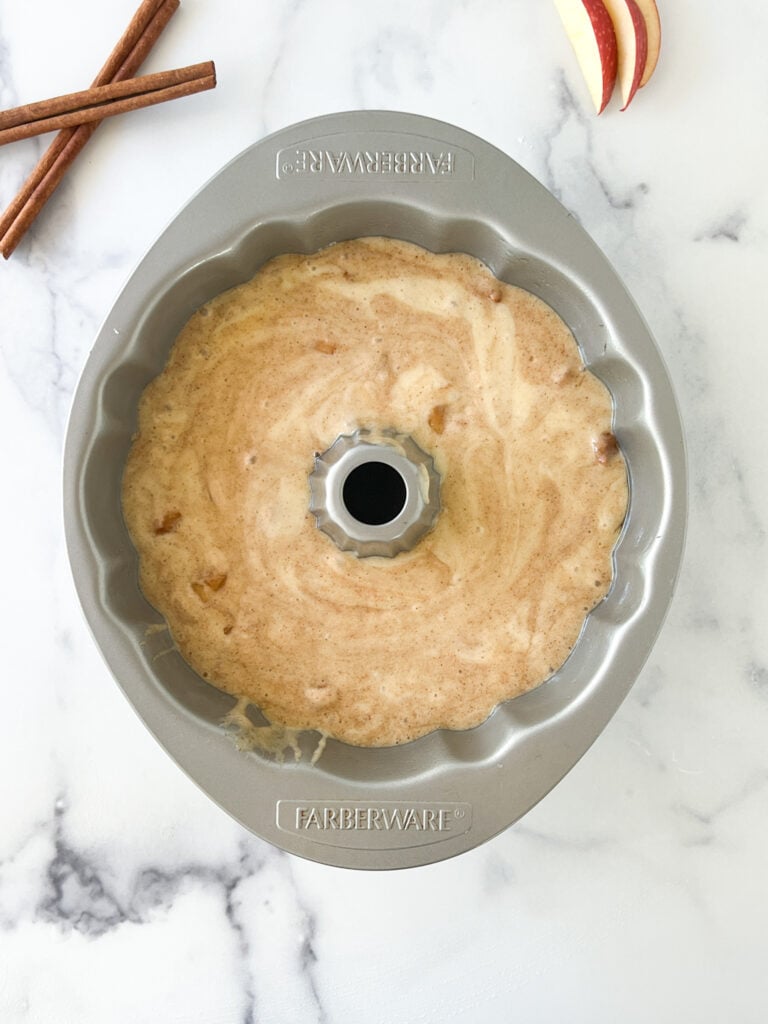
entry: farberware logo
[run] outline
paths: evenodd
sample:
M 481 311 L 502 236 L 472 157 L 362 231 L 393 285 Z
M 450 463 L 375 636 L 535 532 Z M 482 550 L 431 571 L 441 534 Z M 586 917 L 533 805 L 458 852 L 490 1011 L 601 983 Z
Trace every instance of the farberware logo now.
M 465 834 L 471 826 L 471 805 L 464 803 L 418 803 L 326 801 L 279 801 L 277 805 L 277 824 L 282 830 L 304 835 L 316 841 L 332 845 L 379 849 L 425 845 Z
M 308 805 L 297 807 L 295 823 L 297 830 L 367 830 L 404 831 L 411 829 L 418 831 L 451 831 L 451 820 L 454 812 L 446 808 L 439 808 L 348 806 L 333 807 Z
M 276 170 L 278 179 L 303 179 L 319 177 L 342 180 L 386 179 L 414 181 L 471 180 L 473 176 L 473 157 L 467 151 L 436 143 L 428 148 L 374 148 L 346 149 L 312 145 L 286 148 L 278 152 Z

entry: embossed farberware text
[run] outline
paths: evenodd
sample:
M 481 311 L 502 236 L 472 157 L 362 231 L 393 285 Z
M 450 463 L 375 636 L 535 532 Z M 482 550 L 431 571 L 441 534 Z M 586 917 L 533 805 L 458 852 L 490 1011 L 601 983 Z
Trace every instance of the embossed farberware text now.
M 416 804 L 384 803 L 356 803 L 341 801 L 279 801 L 277 805 L 277 824 L 282 830 L 302 834 L 317 841 L 337 845 L 370 846 L 374 848 L 417 845 L 436 842 L 465 834 L 471 826 L 471 806 L 466 803 L 420 803 Z
M 276 160 L 276 171 L 278 179 L 295 179 L 320 178 L 346 180 L 388 179 L 414 181 L 471 180 L 474 175 L 474 161 L 471 153 L 430 139 L 431 145 L 417 145 L 412 148 L 384 145 L 368 147 L 337 147 L 315 142 L 279 150 Z

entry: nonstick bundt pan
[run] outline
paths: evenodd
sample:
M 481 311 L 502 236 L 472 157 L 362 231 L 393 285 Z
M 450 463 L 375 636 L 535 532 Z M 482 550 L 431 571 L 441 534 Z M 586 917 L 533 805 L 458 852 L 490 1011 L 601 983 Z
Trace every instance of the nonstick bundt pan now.
M 449 124 L 402 113 L 359 111 L 322 117 L 287 128 L 255 144 L 221 170 L 173 220 L 134 271 L 96 339 L 75 395 L 64 455 L 64 506 L 67 541 L 77 590 L 96 641 L 128 700 L 166 751 L 211 798 L 252 832 L 287 851 L 328 864 L 376 870 L 422 865 L 465 852 L 505 829 L 538 802 L 576 763 L 611 719 L 649 654 L 670 601 L 682 554 L 686 514 L 686 466 L 680 419 L 666 370 L 645 323 L 612 267 L 572 216 L 521 167 L 489 144 Z M 365 749 L 330 740 L 314 765 L 317 733 L 301 736 L 303 757 L 296 763 L 238 749 L 223 722 L 235 701 L 200 678 L 170 646 L 159 615 L 144 599 L 138 584 L 138 561 L 121 513 L 121 479 L 143 388 L 162 368 L 177 333 L 195 309 L 213 296 L 250 278 L 267 259 L 285 252 L 311 252 L 341 240 L 374 235 L 405 239 L 436 252 L 465 252 L 483 261 L 499 279 L 529 290 L 553 307 L 572 329 L 586 363 L 613 393 L 615 431 L 629 470 L 629 511 L 615 551 L 615 578 L 609 594 L 590 614 L 567 662 L 541 686 L 498 707 L 481 726 L 461 732 L 440 731 L 399 747 Z

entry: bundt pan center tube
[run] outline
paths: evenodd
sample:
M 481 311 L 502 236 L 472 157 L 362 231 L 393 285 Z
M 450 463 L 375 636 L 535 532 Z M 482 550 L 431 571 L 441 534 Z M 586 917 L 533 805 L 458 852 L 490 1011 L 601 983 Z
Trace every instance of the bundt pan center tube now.
M 326 864 L 383 870 L 431 863 L 467 851 L 508 827 L 545 795 L 581 757 L 612 717 L 645 662 L 668 608 L 682 553 L 686 514 L 686 470 L 682 428 L 667 372 L 643 319 L 604 256 L 568 212 L 523 169 L 491 145 L 451 125 L 409 114 L 359 111 L 322 117 L 287 128 L 255 144 L 220 171 L 172 221 L 135 270 L 101 329 L 80 380 L 71 413 L 64 458 L 64 511 L 68 547 L 77 590 L 96 642 L 128 700 L 164 748 L 208 795 L 252 832 L 285 850 Z M 589 614 L 570 657 L 544 684 L 499 706 L 480 727 L 461 731 L 439 730 L 400 747 L 358 748 L 329 739 L 316 764 L 317 734 L 303 734 L 300 761 L 281 763 L 264 753 L 239 751 L 222 723 L 236 702 L 196 674 L 169 644 L 160 616 L 147 602 L 138 585 L 138 561 L 121 510 L 121 480 L 137 422 L 138 401 L 146 385 L 162 370 L 177 334 L 196 309 L 218 294 L 251 278 L 265 262 L 282 253 L 312 253 L 335 242 L 373 236 L 403 239 L 436 253 L 461 252 L 478 258 L 501 280 L 533 293 L 553 308 L 572 330 L 586 365 L 612 392 L 615 434 L 626 462 L 631 490 L 627 515 L 614 555 L 614 581 L 606 598 Z M 390 437 L 343 434 L 311 463 L 306 499 L 326 542 L 351 558 L 401 557 L 433 529 L 441 514 L 441 481 L 429 455 L 393 425 Z M 355 472 L 375 474 L 390 504 L 384 509 L 355 503 Z
M 318 528 L 329 535 L 342 551 L 351 551 L 361 557 L 395 557 L 399 552 L 410 550 L 434 524 L 438 516 L 440 480 L 432 458 L 420 449 L 413 439 L 390 429 L 375 438 L 370 430 L 360 429 L 352 435 L 340 435 L 329 449 L 315 458 L 315 467 L 309 478 L 310 492 L 310 509 L 314 514 Z

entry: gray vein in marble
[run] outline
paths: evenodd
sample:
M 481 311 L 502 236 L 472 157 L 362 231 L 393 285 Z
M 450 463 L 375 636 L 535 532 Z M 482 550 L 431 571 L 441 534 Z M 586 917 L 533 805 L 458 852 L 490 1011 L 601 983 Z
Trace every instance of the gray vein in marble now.
M 10 50 L 4 36 L 0 35 L 0 107 L 5 108 L 10 108 L 18 105 L 18 94 L 13 82 L 13 78 L 11 68 L 12 64 Z
M 425 12 L 429 25 L 420 31 L 416 28 L 404 28 L 391 23 L 385 24 L 360 47 L 353 71 L 354 92 L 361 108 L 380 104 L 382 91 L 395 97 L 399 106 L 399 96 L 415 87 L 424 95 L 433 96 L 436 86 L 434 63 L 438 59 L 439 47 L 438 36 L 443 26 L 447 12 L 436 5 Z M 419 10 L 420 17 L 425 17 L 424 10 Z
M 61 379 L 61 362 L 54 354 L 52 341 L 55 331 L 55 318 L 54 314 L 55 298 L 53 290 L 47 282 L 42 288 L 36 288 L 34 299 L 38 323 L 30 326 L 30 332 L 27 336 L 22 333 L 22 325 L 17 325 L 14 333 L 5 323 L 0 339 L 0 356 L 4 362 L 8 378 L 15 386 L 25 405 L 42 415 L 49 429 L 54 429 L 57 418 L 55 414 L 55 395 Z M 14 291 L 13 271 L 20 271 L 17 265 L 0 279 L 0 305 L 12 309 L 10 298 Z
M 545 174 L 543 183 L 547 188 L 559 201 L 563 203 L 563 196 L 557 182 L 557 176 L 553 167 L 553 152 L 554 144 L 570 119 L 575 120 L 583 132 L 588 135 L 589 131 L 586 119 L 581 113 L 566 79 L 565 73 L 561 70 L 558 75 L 557 84 L 557 101 L 559 116 L 552 128 L 548 130 L 543 130 L 540 135 L 540 145 L 544 147 L 543 162 Z
M 224 887 L 225 903 L 225 915 L 229 926 L 235 936 L 242 966 L 243 982 L 241 989 L 244 1001 L 244 1006 L 241 1020 L 243 1024 L 256 1024 L 257 1018 L 256 1011 L 257 1007 L 256 998 L 252 974 L 248 968 L 251 953 L 249 941 L 233 900 L 233 895 L 240 883 L 241 878 L 231 879 Z
M 0 161 L 0 212 L 4 211 L 19 188 L 24 177 L 23 164 L 19 154 L 36 151 L 40 144 L 40 140 L 30 140 L 12 149 L 13 159 L 6 156 Z M 9 108 L 19 105 L 18 92 L 13 80 L 11 50 L 4 37 L 0 34 L 0 108 Z
M 636 705 L 646 710 L 652 707 L 658 694 L 663 691 L 667 681 L 666 674 L 659 665 L 652 662 L 645 667 L 640 681 L 635 685 L 630 693 L 630 700 Z
M 50 826 L 49 821 L 36 821 L 31 823 L 29 828 L 13 849 L 6 852 L 5 856 L 0 859 L 0 928 L 9 931 L 14 929 L 23 913 L 18 906 L 19 902 L 25 905 L 26 912 L 31 915 L 33 912 L 24 898 L 25 894 L 19 891 L 9 892 L 9 882 L 8 875 L 13 873 L 14 867 L 24 858 L 32 844 L 36 841 L 47 836 Z M 13 909 L 9 909 L 9 897 L 12 905 L 14 900 L 18 903 Z
M 257 854 L 261 848 L 243 840 L 237 866 L 212 868 L 187 863 L 170 872 L 150 867 L 143 868 L 137 880 L 132 906 L 138 913 L 139 919 L 145 919 L 149 911 L 160 905 L 170 910 L 181 886 L 193 880 L 203 885 L 212 885 L 220 889 L 224 900 L 224 916 L 234 936 L 240 955 L 240 968 L 242 976 L 241 992 L 244 1003 L 241 1024 L 257 1024 L 257 1001 L 253 977 L 250 967 L 253 955 L 247 932 L 239 913 L 236 896 L 237 890 L 242 883 L 262 869 L 266 858 Z M 274 856 L 281 856 L 275 851 Z
M 53 829 L 54 833 L 54 856 L 48 866 L 46 876 L 46 893 L 40 901 L 37 910 L 40 919 L 67 925 L 84 934 L 97 937 L 125 922 L 138 919 L 123 907 L 108 890 L 95 865 L 68 844 L 64 836 L 63 823 L 65 805 L 60 798 L 54 809 Z
M 751 687 L 762 697 L 768 697 L 768 666 L 754 661 L 747 666 L 746 673 L 746 677 Z
M 729 541 L 742 553 L 755 552 L 765 544 L 766 531 L 765 514 L 754 493 L 756 479 L 747 477 L 733 433 L 731 421 L 712 398 L 712 379 L 706 359 L 710 339 L 692 330 L 685 315 L 668 294 L 665 282 L 660 278 L 660 296 L 670 325 L 664 340 L 676 347 L 682 369 L 677 380 L 684 406 L 688 412 L 689 465 L 692 513 L 700 519 L 708 520 L 716 535 L 727 527 Z M 733 607 L 723 605 L 716 573 L 712 573 L 709 561 L 690 563 L 679 588 L 685 592 L 686 628 L 699 632 L 718 633 L 733 620 Z M 758 560 L 752 560 L 756 569 Z
M 766 536 L 766 525 L 758 510 L 758 504 L 752 500 L 741 459 L 734 454 L 731 459 L 730 467 L 735 481 L 739 502 L 744 518 L 743 531 L 739 539 L 761 544 L 765 542 Z
M 578 835 L 573 834 L 557 835 L 533 828 L 527 824 L 518 822 L 514 827 L 514 834 L 561 849 L 581 853 L 589 853 L 610 848 L 614 845 L 612 840 L 603 836 L 589 835 L 583 832 Z
M 250 951 L 246 934 L 239 920 L 233 896 L 239 884 L 257 873 L 270 856 L 285 856 L 254 840 L 243 840 L 238 862 L 234 865 L 225 864 L 215 868 L 186 862 L 171 872 L 150 866 L 144 867 L 138 874 L 127 899 L 120 900 L 106 881 L 103 865 L 74 846 L 66 836 L 67 803 L 62 796 L 54 802 L 52 818 L 48 822 L 36 824 L 17 849 L 4 858 L 1 866 L 12 863 L 30 841 L 32 835 L 44 830 L 52 833 L 52 854 L 47 861 L 41 880 L 42 889 L 30 911 L 32 918 L 75 930 L 92 938 L 97 938 L 127 922 L 146 923 L 152 911 L 159 907 L 170 909 L 181 886 L 192 880 L 204 885 L 216 885 L 223 893 L 225 917 L 236 935 L 246 975 Z M 249 978 L 244 989 L 253 1008 L 252 984 Z M 20 922 L 2 919 L 3 927 L 12 927 Z M 243 1020 L 254 1020 L 252 1013 Z
M 490 896 L 497 894 L 499 889 L 513 885 L 518 881 L 517 874 L 512 864 L 509 860 L 505 858 L 493 847 L 483 862 L 483 891 Z
M 747 224 L 747 217 L 742 211 L 737 210 L 695 236 L 695 241 L 714 241 L 723 240 L 737 243 L 741 241 L 742 233 Z
M 317 925 L 316 915 L 312 912 L 301 896 L 292 868 L 292 862 L 286 857 L 285 862 L 287 867 L 292 889 L 295 895 L 296 902 L 305 924 L 304 935 L 300 952 L 300 964 L 302 972 L 307 981 L 308 987 L 317 1012 L 316 1024 L 328 1024 L 328 1018 L 322 1002 L 318 986 L 315 968 L 318 963 L 318 958 L 315 948 L 315 941 Z
M 766 527 L 758 504 L 753 498 L 740 458 L 734 452 L 736 448 L 728 443 L 728 422 L 722 413 L 712 411 L 706 417 L 702 414 L 697 421 L 698 446 L 691 453 L 691 482 L 699 507 L 709 506 L 725 487 L 729 494 L 735 492 L 737 500 L 731 503 L 729 528 L 732 540 L 743 546 L 754 547 L 764 544 L 766 536 Z M 701 389 L 698 397 L 702 398 L 708 385 Z
M 9 153 L 7 150 L 0 162 L 0 212 L 6 208 L 49 143 L 49 139 L 44 136 L 14 144 Z M 0 108 L 8 108 L 20 105 L 21 101 L 14 81 L 13 70 L 12 47 L 6 42 L 4 37 L 0 35 Z
M 13 255 L 14 264 L 1 268 L 4 274 L 0 278 L 0 307 L 13 308 L 12 297 L 16 297 L 15 306 L 19 307 L 18 295 L 22 288 L 27 292 L 26 307 L 30 312 L 29 324 L 5 321 L 0 334 L 0 355 L 8 377 L 26 406 L 41 417 L 48 430 L 61 446 L 72 395 L 77 382 L 81 352 L 94 333 L 93 318 L 86 308 L 73 302 L 67 297 L 72 289 L 62 284 L 53 273 L 35 257 L 30 257 L 22 248 Z M 73 338 L 72 324 L 65 328 L 62 324 L 62 312 L 68 313 L 67 320 L 74 314 L 76 334 Z
M 434 80 L 430 67 L 430 52 L 426 47 L 423 34 L 387 27 L 376 35 L 362 52 L 358 68 L 358 78 L 363 67 L 367 70 L 375 83 L 388 92 L 397 93 L 401 88 L 399 63 L 404 63 L 414 82 L 427 93 L 434 87 Z
M 207 866 L 186 862 L 170 872 L 146 865 L 137 877 L 131 897 L 126 907 L 117 908 L 110 914 L 102 913 L 96 927 L 103 921 L 108 927 L 120 925 L 121 919 L 142 922 L 147 920 L 151 911 L 159 905 L 170 910 L 180 888 L 193 882 L 218 889 L 223 899 L 223 912 L 240 954 L 241 994 L 244 1004 L 240 1020 L 242 1024 L 255 1024 L 259 1020 L 258 969 L 260 962 L 259 950 L 253 946 L 239 896 L 240 888 L 270 864 L 287 883 L 290 894 L 302 924 L 302 934 L 297 966 L 314 1007 L 314 1020 L 319 1024 L 327 1024 L 328 1019 L 321 998 L 315 974 L 318 957 L 315 947 L 316 917 L 301 896 L 293 874 L 291 858 L 279 851 L 249 838 L 241 841 L 238 863 Z M 102 888 L 93 886 L 97 909 L 101 909 Z M 78 859 L 81 874 L 86 881 L 92 880 L 87 865 L 82 865 Z M 94 925 L 89 921 L 88 934 L 95 934 Z M 74 860 L 72 852 L 67 850 L 67 862 Z M 71 914 L 62 916 L 72 922 Z M 84 920 L 81 913 L 76 920 Z
M 650 191 L 648 184 L 641 181 L 618 188 L 610 184 L 605 175 L 600 173 L 595 155 L 594 125 L 575 100 L 564 74 L 561 70 L 557 78 L 558 116 L 550 129 L 542 131 L 539 145 L 543 147 L 542 158 L 544 184 L 581 224 L 586 221 L 592 225 L 590 230 L 604 248 L 611 249 L 635 245 L 634 216 L 644 198 Z M 575 130 L 579 136 L 579 145 L 567 144 L 568 157 L 562 167 L 558 167 L 558 145 L 568 141 L 568 129 Z M 579 155 L 576 159 L 573 155 L 574 148 Z
M 250 965 L 252 958 L 252 952 L 246 929 L 240 915 L 235 897 L 236 892 L 243 879 L 251 877 L 261 866 L 263 862 L 256 857 L 254 847 L 242 843 L 237 875 L 224 883 L 225 909 L 226 920 L 235 937 L 240 954 L 243 979 L 242 992 L 245 1003 L 242 1018 L 242 1024 L 257 1024 L 257 1004 L 254 980 Z
M 674 811 L 693 820 L 712 831 L 719 826 L 720 820 L 723 816 L 737 809 L 762 791 L 768 788 L 768 772 L 758 770 L 746 778 L 736 790 L 728 795 L 707 811 L 703 811 L 692 807 L 690 803 L 676 802 L 671 806 Z

